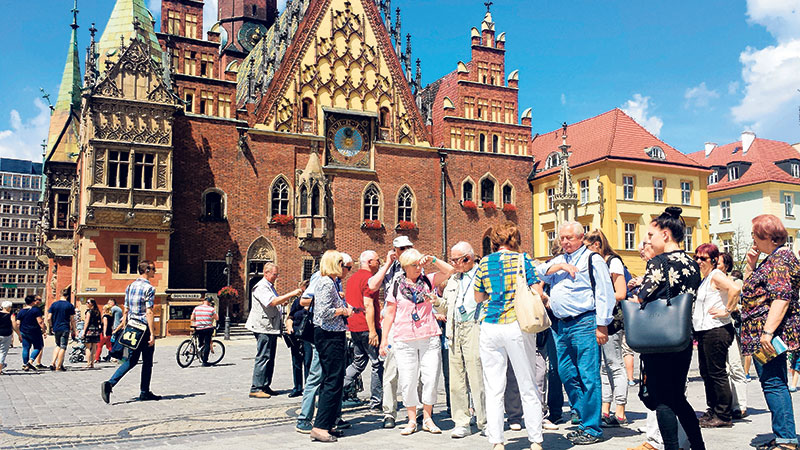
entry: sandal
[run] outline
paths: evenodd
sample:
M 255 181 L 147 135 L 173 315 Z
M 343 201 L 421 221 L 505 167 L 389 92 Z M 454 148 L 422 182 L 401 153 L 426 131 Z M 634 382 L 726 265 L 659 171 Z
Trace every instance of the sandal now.
M 401 433 L 400 434 L 405 436 L 410 435 L 416 432 L 417 430 L 417 425 L 415 421 L 409 421 L 409 422 L 406 426 L 401 429 Z
M 433 418 L 428 418 L 424 420 L 423 419 L 423 423 L 422 427 L 423 431 L 426 431 L 433 434 L 441 434 L 441 429 L 436 425 L 432 419 Z

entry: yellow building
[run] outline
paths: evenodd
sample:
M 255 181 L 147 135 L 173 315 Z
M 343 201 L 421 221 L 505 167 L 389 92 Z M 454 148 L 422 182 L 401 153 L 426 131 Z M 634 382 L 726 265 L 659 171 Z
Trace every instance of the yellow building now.
M 701 243 L 709 241 L 708 201 L 706 188 L 708 169 L 652 135 L 621 110 L 616 109 L 537 137 L 531 143 L 531 154 L 536 158 L 529 178 L 533 199 L 533 252 L 537 259 L 548 259 L 553 241 L 557 239 L 557 225 L 567 217 L 583 224 L 586 231 L 598 228 L 602 230 L 631 272 L 638 275 L 644 273 L 645 263 L 640 259 L 637 248 L 650 221 L 672 205 L 680 206 L 688 228 L 684 245 L 691 251 Z M 563 198 L 574 195 L 575 201 L 569 212 L 563 211 Z M 564 162 L 565 153 L 569 160 Z

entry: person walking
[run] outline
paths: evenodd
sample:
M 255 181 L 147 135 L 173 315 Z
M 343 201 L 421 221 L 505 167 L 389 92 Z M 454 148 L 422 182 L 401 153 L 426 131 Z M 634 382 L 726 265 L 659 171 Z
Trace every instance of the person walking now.
M 800 263 L 791 249 L 785 246 L 789 234 L 777 216 L 763 213 L 752 220 L 752 236 L 754 244 L 746 255 L 746 271 L 750 273 L 745 278 L 741 293 L 741 303 L 742 327 L 741 332 L 742 354 L 753 355 L 760 351 L 773 357 L 764 364 L 754 361 L 767 405 L 771 413 L 771 422 L 774 439 L 767 443 L 757 446 L 757 450 L 780 450 L 797 449 L 798 445 L 792 400 L 787 385 L 787 356 L 785 352 L 775 355 L 774 340 L 780 338 L 789 352 L 800 350 L 800 308 L 798 304 L 798 293 L 800 289 Z M 726 308 L 732 311 L 736 305 L 729 301 Z M 762 253 L 767 256 L 759 263 L 759 258 Z
M 71 296 L 71 287 L 68 286 L 62 290 L 61 295 L 58 301 L 52 303 L 47 313 L 47 324 L 49 324 L 51 333 L 55 336 L 55 346 L 52 363 L 49 370 L 62 371 L 66 370 L 63 366 L 66 352 L 70 337 L 74 339 L 77 333 L 75 319 L 75 308 L 70 300 Z
M 705 446 L 700 429 L 698 419 L 686 397 L 686 382 L 692 355 L 693 346 L 689 343 L 686 348 L 677 352 L 641 354 L 641 358 L 647 378 L 646 387 L 653 400 L 661 436 L 666 450 L 675 450 L 679 449 L 678 438 L 678 418 L 686 433 L 692 450 L 704 450 Z M 701 283 L 699 267 L 680 247 L 684 237 L 685 223 L 681 216 L 682 209 L 678 207 L 668 207 L 664 212 L 650 223 L 647 230 L 646 242 L 651 246 L 655 256 L 649 260 L 643 282 L 637 294 L 638 301 L 645 303 L 653 300 L 669 298 L 684 293 L 695 295 Z
M 732 418 L 734 421 L 743 419 L 748 416 L 747 407 L 747 377 L 743 365 L 743 359 L 741 353 L 741 342 L 740 338 L 741 322 L 740 306 L 738 300 L 733 311 L 730 312 L 734 331 L 734 341 L 729 348 L 727 360 L 727 370 L 730 382 L 730 386 L 732 397 Z M 742 280 L 731 276 L 734 263 L 732 255 L 727 253 L 721 253 L 718 263 L 717 268 L 730 278 L 733 283 L 739 288 L 739 292 L 741 292 Z
M 85 345 L 85 355 L 87 363 L 86 368 L 94 368 L 94 364 L 98 353 L 98 345 L 100 338 L 102 325 L 100 312 L 96 302 L 92 297 L 87 300 L 87 307 L 84 316 L 84 326 L 80 336 L 83 340 Z
M 201 304 L 196 306 L 193 310 L 190 319 L 192 325 L 195 329 L 200 347 L 200 357 L 203 366 L 211 366 L 208 362 L 211 346 L 211 342 L 214 331 L 214 325 L 219 319 L 218 315 L 210 297 L 206 296 Z
M 320 260 L 320 278 L 315 290 L 313 319 L 314 323 L 314 340 L 322 370 L 322 381 L 319 388 L 319 403 L 313 427 L 310 432 L 311 441 L 330 442 L 337 441 L 338 430 L 333 431 L 337 420 L 340 416 L 343 388 L 345 361 L 344 356 L 346 349 L 346 318 L 353 314 L 353 310 L 340 295 L 335 280 L 342 277 L 343 257 L 337 250 L 327 250 Z
M 540 395 L 535 384 L 535 355 L 536 349 L 535 334 L 524 333 L 520 328 L 514 307 L 515 287 L 520 266 L 523 267 L 526 284 L 540 291 L 539 281 L 530 258 L 525 254 L 519 252 L 521 241 L 520 231 L 513 222 L 507 221 L 492 227 L 489 237 L 495 252 L 483 258 L 479 264 L 474 283 L 475 301 L 480 303 L 480 355 L 482 364 L 487 417 L 486 436 L 494 450 L 504 449 L 503 422 L 503 407 L 508 362 L 512 366 L 518 384 L 525 425 L 532 450 L 541 450 L 543 441 L 542 428 L 543 415 Z
M 566 438 L 576 445 L 585 445 L 599 442 L 603 435 L 601 424 L 601 406 L 602 384 L 600 380 L 600 347 L 608 342 L 608 325 L 613 319 L 613 309 L 616 304 L 614 287 L 608 266 L 601 256 L 587 249 L 583 242 L 584 233 L 582 225 L 577 222 L 565 222 L 559 226 L 559 239 L 564 253 L 537 267 L 536 271 L 543 281 L 551 286 L 550 307 L 557 320 L 551 329 L 558 355 L 559 373 L 572 407 L 577 412 L 578 430 L 568 433 Z
M 46 334 L 47 329 L 43 319 L 41 309 L 35 307 L 39 302 L 34 295 L 29 295 L 25 297 L 25 306 L 16 314 L 16 325 L 21 337 L 22 349 L 22 368 L 24 371 L 37 370 L 33 363 L 44 345 L 43 338 Z
M 450 249 L 450 261 L 455 271 L 448 281 L 442 293 L 442 301 L 437 309 L 446 316 L 445 326 L 449 349 L 451 415 L 454 425 L 451 437 L 456 439 L 465 437 L 471 434 L 470 426 L 473 415 L 470 408 L 471 399 L 478 429 L 483 430 L 486 425 L 485 398 L 483 386 L 483 373 L 479 350 L 480 339 L 479 308 L 475 300 L 474 281 L 478 268 L 473 247 L 468 242 L 460 241 Z
M 417 405 L 422 404 L 423 416 L 422 430 L 435 434 L 441 433 L 441 429 L 432 420 L 432 410 L 437 397 L 438 379 L 441 373 L 440 335 L 441 331 L 437 322 L 433 305 L 436 300 L 436 287 L 445 281 L 452 275 L 453 269 L 449 264 L 432 256 L 424 256 L 414 248 L 403 252 L 399 260 L 403 272 L 392 281 L 385 298 L 386 307 L 382 325 L 381 356 L 387 356 L 389 341 L 389 334 L 393 334 L 393 343 L 398 372 L 399 388 L 408 413 L 408 423 L 401 431 L 401 435 L 409 435 L 417 431 Z M 438 272 L 423 274 L 423 267 L 430 263 Z M 422 399 L 418 393 L 418 384 L 422 382 Z
M 13 334 L 16 333 L 22 342 L 22 337 L 19 331 L 16 320 L 16 316 L 12 311 L 13 304 L 9 301 L 3 301 L 0 307 L 0 374 L 3 374 L 3 371 L 7 365 L 6 360 L 8 352 L 13 340 Z
M 112 349 L 111 339 L 113 330 L 113 316 L 111 312 L 111 307 L 107 304 L 103 306 L 103 315 L 101 319 L 101 329 L 100 340 L 98 344 L 98 349 L 95 358 L 95 363 L 99 362 L 103 347 L 106 347 L 108 352 L 110 353 Z M 110 355 L 103 360 L 106 361 L 110 360 Z
M 380 336 L 381 332 L 380 321 L 380 309 L 379 292 L 369 288 L 368 281 L 378 270 L 380 264 L 377 252 L 370 250 L 362 252 L 359 258 L 359 270 L 354 273 L 348 281 L 345 293 L 345 299 L 349 306 L 353 308 L 354 314 L 348 318 L 347 322 L 351 340 L 354 347 L 354 360 L 345 370 L 344 388 L 345 396 L 345 406 L 348 399 L 354 400 L 360 404 L 354 389 L 357 377 L 363 372 L 369 361 L 371 368 L 369 410 L 380 413 L 382 410 L 382 396 L 383 362 L 379 357 Z
M 737 302 L 740 289 L 725 273 L 717 268 L 720 255 L 716 245 L 708 243 L 697 247 L 694 258 L 699 267 L 702 279 L 693 308 L 692 322 L 698 349 L 699 368 L 704 384 L 708 410 L 700 419 L 700 427 L 707 428 L 730 427 L 732 418 L 732 394 L 726 365 L 730 347 L 734 340 L 734 330 L 729 312 L 726 308 L 727 304 Z
M 110 401 L 110 397 L 113 389 L 119 382 L 138 362 L 141 357 L 143 363 L 141 372 L 139 401 L 158 401 L 162 397 L 150 391 L 156 335 L 154 316 L 155 287 L 150 283 L 156 274 L 156 267 L 154 262 L 149 260 L 142 260 L 137 267 L 139 277 L 126 287 L 122 322 L 120 325 L 123 329 L 129 323 L 135 322 L 146 326 L 136 349 L 130 351 L 128 356 L 117 369 L 110 379 L 101 383 L 101 398 L 107 405 Z
M 279 267 L 273 263 L 266 263 L 263 270 L 263 277 L 253 288 L 251 308 L 245 327 L 253 333 L 256 339 L 257 347 L 249 398 L 268 398 L 279 393 L 270 388 L 272 381 L 275 363 L 277 340 L 281 332 L 281 307 L 294 297 L 303 293 L 299 288 L 279 296 L 274 286 L 279 274 Z

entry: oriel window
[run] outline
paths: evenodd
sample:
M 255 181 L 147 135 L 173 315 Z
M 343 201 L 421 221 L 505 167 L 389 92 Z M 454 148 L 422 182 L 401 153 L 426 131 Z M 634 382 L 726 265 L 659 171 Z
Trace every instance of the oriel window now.
M 108 151 L 108 158 L 107 185 L 110 187 L 128 187 L 129 157 L 128 152 L 116 151 Z
M 136 152 L 134 162 L 134 189 L 153 189 L 154 170 L 155 162 L 155 155 L 151 153 L 142 153 Z

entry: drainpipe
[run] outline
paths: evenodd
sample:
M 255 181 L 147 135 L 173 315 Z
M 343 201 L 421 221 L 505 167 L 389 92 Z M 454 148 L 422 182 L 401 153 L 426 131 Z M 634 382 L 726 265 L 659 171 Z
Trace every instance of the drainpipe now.
M 447 241 L 447 219 L 446 196 L 446 171 L 447 161 L 446 163 L 447 153 L 442 145 L 438 153 L 440 161 L 441 177 L 441 182 L 440 186 L 441 200 L 442 240 L 442 259 L 446 260 L 448 248 Z

